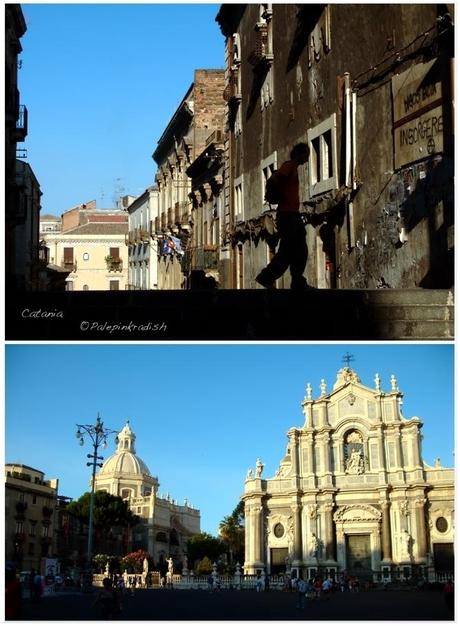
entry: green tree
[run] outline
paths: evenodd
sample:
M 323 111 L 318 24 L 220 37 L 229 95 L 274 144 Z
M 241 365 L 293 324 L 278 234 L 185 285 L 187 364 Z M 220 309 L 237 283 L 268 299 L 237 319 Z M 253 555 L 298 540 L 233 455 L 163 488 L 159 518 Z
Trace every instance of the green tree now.
M 244 526 L 244 501 L 241 500 L 230 516 L 226 516 L 220 523 L 219 528 L 219 533 L 228 550 L 230 563 L 232 565 L 237 561 L 241 563 L 244 561 L 245 529 Z
M 128 505 L 121 497 L 110 494 L 104 491 L 97 491 L 94 495 L 93 524 L 96 531 L 96 536 L 100 539 L 94 543 L 100 543 L 99 547 L 103 547 L 107 548 L 112 528 L 131 528 L 141 521 L 139 517 L 133 514 Z M 77 500 L 70 502 L 66 507 L 69 512 L 83 522 L 89 524 L 90 499 L 92 495 L 87 491 Z
M 187 550 L 189 562 L 193 564 L 193 568 L 196 569 L 196 563 L 207 557 L 213 562 L 218 560 L 222 554 L 226 553 L 226 547 L 222 540 L 204 532 L 192 536 L 187 543 Z

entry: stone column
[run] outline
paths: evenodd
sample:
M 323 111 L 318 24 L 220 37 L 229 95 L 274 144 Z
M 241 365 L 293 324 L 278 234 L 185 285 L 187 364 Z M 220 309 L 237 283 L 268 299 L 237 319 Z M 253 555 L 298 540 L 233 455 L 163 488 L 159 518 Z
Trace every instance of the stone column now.
M 306 438 L 307 446 L 307 473 L 310 475 L 314 473 L 314 461 L 313 438 L 313 434 L 309 432 Z
M 414 500 L 417 537 L 416 535 L 417 554 L 413 555 L 420 561 L 426 561 L 427 547 L 427 542 L 425 520 L 425 498 L 421 497 Z
M 291 506 L 294 522 L 294 527 L 293 550 L 293 563 L 297 564 L 302 561 L 302 539 L 301 516 L 302 506 L 299 504 L 295 504 Z
M 390 524 L 390 518 L 389 503 L 386 499 L 379 502 L 382 510 L 382 560 L 387 561 L 391 561 L 392 557 L 391 531 Z
M 261 538 L 262 533 L 261 530 L 261 526 L 262 514 L 261 516 L 262 509 L 261 505 L 256 505 L 253 510 L 254 512 L 254 520 L 253 518 L 254 526 L 254 563 L 260 563 L 262 554 L 261 547 Z
M 334 546 L 333 523 L 332 513 L 333 505 L 330 503 L 324 505 L 322 510 L 323 512 L 323 519 L 325 551 L 325 558 L 327 561 L 334 560 Z

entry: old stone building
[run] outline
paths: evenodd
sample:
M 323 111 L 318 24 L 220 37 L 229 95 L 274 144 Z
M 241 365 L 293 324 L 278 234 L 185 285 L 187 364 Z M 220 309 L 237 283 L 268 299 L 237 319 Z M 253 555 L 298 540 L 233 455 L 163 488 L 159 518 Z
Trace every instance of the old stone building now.
M 187 169 L 186 174 L 191 178 L 191 191 L 189 195 L 192 202 L 192 220 L 193 226 L 185 254 L 184 265 L 184 273 L 187 279 L 187 288 L 194 288 L 194 285 L 203 286 L 203 281 L 210 280 L 212 284 L 219 285 L 225 280 L 226 262 L 226 256 L 221 243 L 221 224 L 225 222 L 223 195 L 223 132 L 221 128 L 213 132 L 208 138 L 204 149 Z
M 158 491 L 159 485 L 158 478 L 152 475 L 147 466 L 136 453 L 135 436 L 128 421 L 118 435 L 117 451 L 105 461 L 95 480 L 95 488 L 121 497 L 128 502 L 132 512 L 141 517 L 141 524 L 134 529 L 133 548 L 147 550 L 158 567 L 163 568 L 169 556 L 173 559 L 176 571 L 183 565 L 187 542 L 190 536 L 200 532 L 200 512 L 186 501 L 181 506 L 169 496 L 159 496 Z
M 158 268 L 159 244 L 158 239 L 155 235 L 155 225 L 158 225 L 159 218 L 158 209 L 158 189 L 154 186 L 150 186 L 137 198 L 131 202 L 127 208 L 129 216 L 129 230 L 126 236 L 126 243 L 128 247 L 128 290 L 153 290 L 158 289 Z
M 5 468 L 5 559 L 15 564 L 17 569 L 27 571 L 33 568 L 40 571 L 42 560 L 53 555 L 55 551 L 53 541 L 56 524 L 56 512 L 58 483 L 57 479 L 45 479 L 44 472 L 25 465 L 16 463 L 6 463 Z
M 362 383 L 355 371 L 346 366 L 339 371 L 333 389 L 327 390 L 326 381 L 321 380 L 319 397 L 314 398 L 309 383 L 302 405 L 305 420 L 303 426 L 289 429 L 286 453 L 273 477 L 262 477 L 263 465 L 259 459 L 255 469 L 247 471 L 244 492 L 246 526 L 245 573 L 254 573 L 263 569 L 273 574 L 284 572 L 312 577 L 317 574 L 336 576 L 346 572 L 363 580 L 386 581 L 424 575 L 431 580 L 453 573 L 454 509 L 454 470 L 443 467 L 438 459 L 432 467 L 421 459 L 422 421 L 417 417 L 405 418 L 402 412 L 402 395 L 395 377 L 391 377 L 389 391 L 384 391 L 379 375 L 375 376 L 373 388 Z
M 187 246 L 193 226 L 192 211 L 192 202 L 189 196 L 191 189 L 191 182 L 185 170 L 202 152 L 210 135 L 215 131 L 222 128 L 225 108 L 223 97 L 224 85 L 224 70 L 198 69 L 194 71 L 194 80 L 160 138 L 152 156 L 159 167 L 154 179 L 159 191 L 159 214 L 155 229 L 155 236 L 167 244 L 160 248 L 160 257 L 158 269 L 158 285 L 160 289 L 179 289 L 184 286 L 183 261 L 182 252 Z M 181 253 L 171 254 L 172 246 Z
M 306 141 L 311 151 L 308 163 L 299 168 L 302 210 L 316 216 L 306 230 L 310 255 L 306 271 L 307 282 L 321 288 L 431 287 L 448 288 L 453 284 L 454 227 L 453 222 L 453 135 L 452 131 L 453 5 L 427 4 L 378 4 L 356 5 L 338 4 L 223 4 L 216 18 L 226 39 L 226 87 L 228 140 L 225 147 L 225 203 L 230 218 L 223 243 L 231 246 L 235 278 L 231 287 L 256 288 L 255 277 L 275 250 L 273 211 L 264 201 L 265 179 L 287 158 L 294 143 Z M 279 279 L 277 287 L 286 287 L 285 279 Z

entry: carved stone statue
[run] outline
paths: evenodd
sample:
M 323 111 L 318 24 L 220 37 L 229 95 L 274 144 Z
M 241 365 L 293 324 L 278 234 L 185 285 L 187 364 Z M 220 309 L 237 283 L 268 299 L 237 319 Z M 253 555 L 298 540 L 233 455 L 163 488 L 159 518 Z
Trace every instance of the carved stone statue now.
M 315 533 L 311 533 L 309 543 L 309 551 L 310 557 L 317 558 L 318 553 L 319 543 L 318 539 Z
M 148 559 L 145 557 L 143 561 L 143 573 L 146 574 L 148 573 L 149 568 Z
M 320 392 L 321 396 L 327 395 L 326 394 L 326 383 L 325 379 L 321 379 L 320 384 Z
M 392 391 L 397 391 L 397 381 L 396 377 L 392 374 L 390 378 L 391 388 Z
M 377 373 L 374 378 L 375 386 L 376 390 L 379 391 L 381 390 L 381 380 L 379 374 Z
M 167 559 L 168 567 L 168 574 L 172 575 L 173 573 L 173 561 L 172 557 L 170 557 Z
M 263 463 L 261 462 L 259 458 L 257 458 L 256 463 L 255 477 L 258 478 L 260 478 L 262 474 L 264 467 Z
M 251 468 L 247 470 L 246 480 L 251 480 L 255 477 L 253 475 L 253 470 Z
M 355 449 L 351 453 L 347 461 L 346 466 L 346 473 L 351 474 L 360 474 L 364 473 L 364 461 L 362 455 L 362 451 Z
M 410 559 L 411 537 L 409 533 L 406 529 L 401 532 L 400 536 L 401 550 L 401 557 L 404 559 Z

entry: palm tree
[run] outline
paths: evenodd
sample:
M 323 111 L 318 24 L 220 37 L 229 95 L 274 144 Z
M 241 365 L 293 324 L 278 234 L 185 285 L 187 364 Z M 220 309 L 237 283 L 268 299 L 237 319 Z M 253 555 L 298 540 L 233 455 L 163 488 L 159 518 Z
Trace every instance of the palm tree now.
M 233 512 L 231 515 L 225 517 L 219 524 L 219 534 L 228 547 L 230 558 L 230 563 L 233 564 L 235 556 L 240 562 L 244 555 L 244 544 L 245 540 L 244 527 L 244 515 L 239 505 Z

